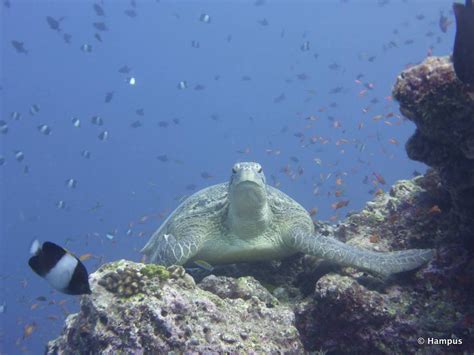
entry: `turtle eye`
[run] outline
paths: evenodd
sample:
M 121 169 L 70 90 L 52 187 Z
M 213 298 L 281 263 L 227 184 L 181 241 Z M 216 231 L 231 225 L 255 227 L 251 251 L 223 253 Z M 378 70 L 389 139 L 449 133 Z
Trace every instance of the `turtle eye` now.
M 258 170 L 258 173 L 262 173 L 263 170 L 261 166 Z

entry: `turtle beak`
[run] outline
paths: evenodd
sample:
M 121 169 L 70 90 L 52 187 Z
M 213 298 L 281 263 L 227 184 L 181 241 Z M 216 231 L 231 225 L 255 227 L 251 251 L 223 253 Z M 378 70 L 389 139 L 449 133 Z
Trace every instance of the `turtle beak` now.
M 254 171 L 249 169 L 243 169 L 234 174 L 233 178 L 233 182 L 234 186 L 237 186 L 243 183 L 248 183 L 257 185 L 263 187 L 265 184 L 261 176 Z

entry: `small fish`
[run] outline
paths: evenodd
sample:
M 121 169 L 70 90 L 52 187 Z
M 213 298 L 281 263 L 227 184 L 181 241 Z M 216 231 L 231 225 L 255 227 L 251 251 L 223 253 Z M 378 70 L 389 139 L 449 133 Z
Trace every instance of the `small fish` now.
M 309 76 L 305 73 L 300 73 L 302 74 L 297 74 L 297 78 L 300 80 L 305 80 L 309 79 Z
M 280 95 L 275 98 L 274 98 L 273 102 L 275 103 L 279 103 L 285 100 L 286 98 L 285 94 L 283 93 Z
M 144 116 L 144 109 L 142 108 L 140 109 L 138 109 L 135 111 L 137 115 L 142 116 Z
M 256 22 L 262 26 L 267 26 L 269 25 L 269 21 L 268 23 L 267 19 L 263 18 L 265 19 L 259 20 Z
M 309 51 L 310 49 L 310 43 L 309 41 L 305 41 L 300 47 L 300 50 L 304 52 Z
M 157 159 L 161 161 L 162 162 L 168 162 L 168 160 L 169 160 L 167 155 L 160 155 L 156 157 L 158 158 Z
M 206 261 L 202 260 L 198 259 L 200 260 L 195 260 L 194 263 L 196 265 L 207 271 L 212 272 L 214 269 L 214 267 Z
M 76 180 L 72 178 L 68 179 L 67 179 L 65 183 L 67 187 L 73 189 L 77 187 L 77 180 Z
M 99 33 L 95 33 L 94 36 L 97 40 L 98 41 L 102 43 L 103 41 L 101 35 Z
M 106 237 L 107 239 L 112 240 L 116 237 L 112 234 L 108 234 L 107 232 Z
M 5 163 L 6 159 L 2 156 L 0 154 L 0 166 L 3 166 Z
M 66 207 L 66 203 L 64 202 L 66 201 L 60 200 L 56 203 L 56 207 L 59 209 L 65 209 Z
M 131 18 L 135 18 L 137 15 L 136 11 L 132 9 L 128 9 L 124 11 L 125 15 L 126 15 Z
M 114 91 L 110 91 L 112 92 L 107 92 L 105 98 L 105 103 L 107 103 L 111 102 L 112 98 L 113 100 L 114 95 Z
M 24 42 L 16 41 L 17 40 L 12 40 L 11 43 L 12 45 L 15 49 L 17 53 L 21 53 L 28 54 L 28 50 L 26 50 L 24 46 Z
M 93 254 L 91 253 L 88 253 L 81 255 L 79 258 L 80 261 L 86 261 L 92 258 L 93 256 Z
M 87 210 L 89 211 L 87 212 L 93 212 L 103 207 L 102 202 L 101 204 L 98 200 L 95 205 Z
M 191 42 L 191 46 L 194 48 L 200 48 L 200 42 L 195 40 L 192 40 Z
M 50 135 L 51 133 L 51 129 L 48 125 L 44 124 L 42 124 L 37 127 L 40 132 L 45 135 Z
M 135 120 L 137 121 L 132 122 L 130 126 L 133 128 L 138 128 L 143 126 L 142 122 L 139 120 Z
M 3 301 L 1 305 L 0 303 L 0 314 L 1 314 L 5 313 L 7 309 L 7 305 L 6 301 Z
M 377 173 L 373 172 L 374 177 L 375 177 L 377 182 L 383 185 L 387 184 L 386 183 L 386 182 L 383 176 Z
M 31 115 L 35 115 L 35 114 L 39 113 L 40 109 L 38 105 L 34 104 L 32 104 L 29 111 Z
M 103 141 L 106 141 L 108 138 L 108 131 L 105 131 L 101 132 L 98 136 L 99 139 Z
M 91 119 L 91 123 L 99 126 L 102 126 L 104 122 L 103 123 L 103 119 L 99 116 L 92 116 Z
M 73 116 L 71 120 L 74 127 L 79 128 L 80 126 L 80 122 L 79 118 L 74 117 Z
M 35 299 L 38 301 L 44 302 L 48 300 L 47 299 L 45 296 L 39 296 Z
M 332 208 L 336 210 L 347 206 L 348 205 L 350 201 L 348 200 L 339 200 L 341 201 L 336 202 L 331 205 Z
M 24 153 L 22 151 L 18 151 L 18 150 L 14 152 L 15 154 L 15 158 L 18 162 L 22 162 L 24 159 Z
M 15 120 L 20 120 L 21 118 L 21 113 L 17 112 L 18 111 L 14 111 L 10 113 L 10 117 Z
M 90 159 L 91 155 L 91 152 L 87 150 L 83 150 L 81 153 L 81 156 L 87 159 Z
M 0 132 L 4 134 L 6 134 L 8 131 L 8 126 L 6 121 L 0 120 Z
M 118 72 L 120 73 L 127 74 L 131 72 L 131 68 L 126 65 L 122 66 L 121 68 L 119 68 Z
M 23 333 L 23 340 L 27 338 L 32 335 L 35 330 L 36 330 L 37 326 L 37 325 L 34 321 L 33 323 L 25 325 Z
M 50 16 L 47 16 L 46 19 L 48 24 L 51 29 L 59 32 L 61 31 L 60 24 L 64 17 L 62 17 L 57 20 Z
M 82 44 L 80 48 L 82 52 L 88 53 L 92 52 L 92 45 L 88 44 Z
M 432 215 L 437 214 L 443 213 L 442 212 L 442 211 L 438 205 L 434 205 L 429 209 L 428 214 Z
M 188 86 L 186 81 L 180 81 L 177 86 L 178 89 L 183 90 L 187 88 Z
M 63 39 L 65 43 L 69 44 L 71 41 L 72 36 L 70 34 L 66 33 L 63 34 Z
M 102 31 L 108 31 L 108 29 L 107 25 L 103 22 L 94 22 L 93 25 L 97 30 Z
M 128 77 L 126 80 L 127 83 L 132 86 L 136 85 L 136 78 L 134 77 Z
M 30 248 L 30 252 L 33 256 L 29 259 L 28 263 L 32 270 L 40 276 L 46 279 L 51 286 L 57 290 L 66 294 L 75 295 L 86 294 L 90 294 L 91 292 L 88 280 L 88 274 L 86 269 L 82 263 L 77 257 L 58 245 L 51 242 L 45 242 L 41 245 L 38 240 L 34 240 Z
M 204 14 L 204 13 L 200 15 L 199 20 L 204 23 L 208 23 L 207 24 L 211 23 L 211 19 L 210 15 L 206 14 Z
M 159 127 L 164 128 L 165 128 L 169 126 L 169 123 L 166 121 L 159 121 L 158 124 Z
M 95 11 L 97 16 L 105 16 L 105 13 L 102 7 L 98 4 L 94 4 L 93 7 L 94 11 Z

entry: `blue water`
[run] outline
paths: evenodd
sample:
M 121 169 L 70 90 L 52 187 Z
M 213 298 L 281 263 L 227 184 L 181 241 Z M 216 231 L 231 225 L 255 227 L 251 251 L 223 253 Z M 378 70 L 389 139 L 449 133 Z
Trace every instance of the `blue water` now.
M 262 164 L 268 180 L 309 209 L 318 208 L 315 218 L 335 222 L 351 211 L 360 210 L 379 187 L 386 191 L 398 179 L 410 178 L 415 170 L 423 173 L 426 167 L 407 158 L 403 145 L 414 130 L 414 124 L 399 117 L 398 105 L 388 97 L 397 75 L 405 66 L 423 61 L 431 46 L 433 55 L 450 54 L 454 35 L 454 24 L 443 34 L 438 25 L 440 10 L 452 20 L 451 1 L 379 1 L 375 0 L 321 1 L 267 0 L 257 7 L 254 1 L 184 1 L 172 0 L 128 2 L 100 1 L 106 17 L 97 16 L 91 1 L 2 1 L 1 11 L 1 120 L 6 121 L 9 132 L 0 135 L 1 155 L 6 161 L 0 168 L 1 197 L 0 304 L 6 303 L 6 309 L 0 316 L 0 353 L 42 353 L 45 343 L 60 333 L 66 313 L 77 311 L 79 298 L 55 292 L 28 268 L 29 248 L 32 239 L 55 241 L 79 256 L 90 252 L 95 256 L 84 263 L 91 273 L 102 263 L 122 258 L 139 261 L 142 256 L 138 252 L 166 216 L 190 190 L 185 187 L 194 183 L 196 190 L 228 179 L 234 161 L 256 160 Z M 50 28 L 45 17 L 62 18 L 59 32 Z M 23 42 L 28 54 L 18 53 L 10 42 Z M 47 123 L 52 134 L 43 136 L 37 126 Z M 104 126 L 91 125 L 91 116 L 103 117 Z M 330 205 L 340 201 L 350 201 L 347 207 L 336 210 Z M 110 30 L 98 31 L 92 23 L 104 22 Z M 66 179 L 77 179 L 77 188 L 67 188 Z M 132 68 L 130 75 L 117 72 L 125 64 Z M 102 142 L 97 136 L 106 129 L 110 138 Z M 34 116 L 28 112 L 33 103 L 41 109 Z M 203 13 L 211 16 L 210 24 L 198 20 Z M 17 149 L 25 154 L 22 163 L 15 160 Z M 79 49 L 85 43 L 93 47 L 89 54 Z M 131 18 L 123 11 L 133 8 L 138 16 Z M 80 118 L 81 128 L 73 127 L 72 117 Z M 33 333 L 25 336 L 24 328 L 35 324 Z M 11 119 L 11 112 L 21 112 L 21 120 Z M 115 94 L 109 103 L 104 102 L 107 91 Z M 132 129 L 131 124 L 139 119 L 144 126 Z M 80 156 L 85 149 L 91 152 L 90 160 Z M 64 33 L 72 35 L 70 45 L 63 40 Z M 187 81 L 187 89 L 177 89 L 180 81 Z M 65 201 L 66 209 L 56 208 L 57 201 Z M 384 177 L 386 184 L 377 181 L 375 173 Z M 130 85 L 126 77 L 134 77 L 137 85 Z M 336 87 L 343 87 L 340 93 L 329 93 Z M 144 109 L 144 117 L 137 115 L 136 109 Z M 191 41 L 199 41 L 199 48 L 192 47 Z M 300 49 L 308 40 L 309 51 Z M 392 40 L 398 47 L 385 48 Z M 166 163 L 156 158 L 166 154 Z M 102 43 L 93 36 L 99 32 Z M 47 302 L 35 299 L 45 295 Z M 283 94 L 282 102 L 273 102 Z

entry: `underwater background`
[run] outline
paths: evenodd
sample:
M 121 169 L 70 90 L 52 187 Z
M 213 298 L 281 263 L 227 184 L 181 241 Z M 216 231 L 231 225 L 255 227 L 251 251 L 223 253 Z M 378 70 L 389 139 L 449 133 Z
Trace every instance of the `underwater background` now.
M 185 197 L 206 186 L 226 181 L 235 161 L 256 161 L 262 164 L 268 183 L 279 188 L 304 206 L 316 220 L 338 221 L 351 211 L 359 210 L 381 189 L 385 191 L 396 181 L 425 171 L 425 165 L 408 160 L 403 146 L 415 126 L 400 115 L 397 103 L 391 100 L 391 89 L 399 72 L 431 55 L 448 55 L 452 50 L 455 25 L 440 26 L 440 15 L 452 22 L 451 1 L 392 0 L 300 1 L 267 0 L 247 1 L 26 1 L 2 0 L 1 25 L 0 226 L 0 353 L 42 353 L 46 342 L 60 334 L 65 316 L 78 310 L 78 297 L 61 295 L 33 273 L 27 264 L 31 240 L 53 241 L 81 257 L 90 273 L 103 263 L 118 259 L 141 260 L 139 251 L 165 218 Z

